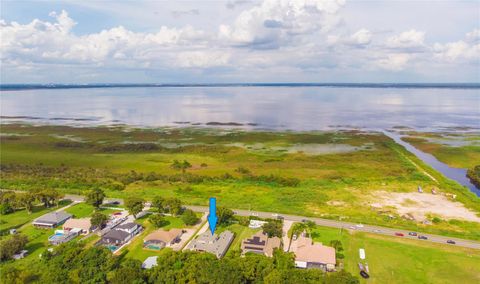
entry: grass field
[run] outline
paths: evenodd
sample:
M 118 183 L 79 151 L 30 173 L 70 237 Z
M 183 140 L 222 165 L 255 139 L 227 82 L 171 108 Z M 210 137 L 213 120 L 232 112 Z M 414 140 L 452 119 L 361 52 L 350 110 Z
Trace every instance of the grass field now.
M 81 194 L 93 187 L 100 187 L 111 197 L 139 196 L 150 201 L 154 196 L 177 197 L 187 204 L 196 205 L 208 205 L 208 197 L 215 196 L 219 206 L 311 216 L 382 225 L 475 239 L 480 239 L 480 224 L 458 220 L 454 222 L 443 222 L 426 226 L 403 218 L 391 208 L 373 209 L 369 204 L 375 201 L 374 194 L 380 191 L 395 192 L 414 192 L 420 184 L 423 188 L 438 187 L 442 192 L 455 193 L 459 202 L 475 212 L 480 212 L 480 203 L 472 193 L 455 183 L 446 179 L 395 143 L 389 138 L 379 133 L 355 131 L 313 132 L 281 132 L 178 128 L 138 129 L 122 127 L 85 127 L 10 125 L 2 125 L 1 147 L 2 155 L 1 188 L 30 190 L 34 188 L 53 187 L 65 192 Z M 170 167 L 174 160 L 187 160 L 193 166 L 184 172 Z M 439 185 L 426 175 L 424 171 L 438 180 Z
M 480 164 L 480 132 L 469 132 L 465 133 L 459 132 L 426 133 L 420 132 L 408 132 L 408 136 L 403 139 L 423 151 L 431 154 L 441 161 L 453 167 L 462 168 L 472 168 L 475 166 Z
M 480 283 L 480 270 L 478 266 L 480 262 L 480 250 L 475 250 L 424 242 L 356 232 L 352 234 L 345 230 L 322 227 L 317 227 L 312 234 L 315 241 L 319 241 L 327 245 L 333 240 L 341 240 L 345 251 L 345 269 L 355 275 L 359 276 L 359 270 L 357 264 L 360 260 L 359 255 L 359 249 L 364 247 L 366 254 L 366 260 L 368 264 L 371 278 L 367 281 L 361 280 L 365 283 L 455 283 L 459 281 L 463 283 Z
M 73 218 L 82 218 L 89 217 L 93 214 L 94 210 L 95 210 L 93 206 L 82 202 L 70 207 L 66 209 L 66 213 L 67 212 L 73 215 Z M 117 210 L 106 208 L 100 208 L 99 211 L 100 212 L 107 215 L 119 210 Z

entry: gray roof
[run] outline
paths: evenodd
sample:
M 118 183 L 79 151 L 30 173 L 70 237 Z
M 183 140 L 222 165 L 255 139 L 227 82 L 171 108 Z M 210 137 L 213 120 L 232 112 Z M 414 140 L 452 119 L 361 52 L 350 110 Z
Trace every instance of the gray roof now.
M 128 222 L 130 223 L 124 223 L 120 225 L 119 224 L 116 228 L 120 229 L 124 229 L 129 230 L 134 228 L 138 226 L 138 224 L 133 222 Z
M 51 212 L 44 215 L 34 220 L 34 223 L 40 223 L 55 224 L 60 223 L 72 217 L 72 214 L 67 213 L 63 211 L 60 211 L 56 212 Z
M 108 239 L 112 239 L 122 241 L 122 242 L 130 236 L 130 234 L 124 231 L 120 230 L 113 229 L 105 234 L 102 238 Z
M 198 236 L 197 238 L 190 243 L 188 248 L 191 250 L 204 251 L 209 252 L 214 254 L 220 258 L 225 254 L 229 247 L 234 237 L 233 233 L 229 231 L 225 231 L 218 235 L 217 234 L 211 235 L 210 231 L 206 231 Z
M 152 256 L 147 258 L 146 258 L 142 265 L 142 268 L 147 269 L 153 268 L 152 267 L 157 265 L 157 260 L 158 256 Z

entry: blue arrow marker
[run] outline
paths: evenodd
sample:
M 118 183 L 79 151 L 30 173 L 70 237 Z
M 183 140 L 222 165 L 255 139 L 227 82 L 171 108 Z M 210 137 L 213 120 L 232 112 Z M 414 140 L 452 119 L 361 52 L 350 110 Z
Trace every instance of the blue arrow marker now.
M 213 235 L 216 228 L 218 217 L 217 219 L 216 212 L 216 198 L 213 197 L 209 199 L 209 214 L 207 219 L 209 223 L 209 227 L 212 235 Z

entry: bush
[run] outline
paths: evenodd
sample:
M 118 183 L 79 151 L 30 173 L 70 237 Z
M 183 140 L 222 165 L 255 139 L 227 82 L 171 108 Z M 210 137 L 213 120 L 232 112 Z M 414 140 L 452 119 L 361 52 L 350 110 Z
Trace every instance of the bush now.
M 199 219 L 193 211 L 189 209 L 188 209 L 183 212 L 182 217 L 181 217 L 184 223 L 189 226 L 196 224 L 199 220 Z
M 157 228 L 159 228 L 164 226 L 168 223 L 167 222 L 163 216 L 159 214 L 153 214 L 149 217 L 149 221 Z
M 4 204 L 0 204 L 0 213 L 1 215 L 5 215 L 13 212 L 14 211 L 12 207 L 9 203 L 2 203 Z
M 28 241 L 28 239 L 25 235 L 19 234 L 14 237 L 11 237 L 0 242 L 0 261 L 4 261 L 12 258 L 13 255 L 23 250 Z

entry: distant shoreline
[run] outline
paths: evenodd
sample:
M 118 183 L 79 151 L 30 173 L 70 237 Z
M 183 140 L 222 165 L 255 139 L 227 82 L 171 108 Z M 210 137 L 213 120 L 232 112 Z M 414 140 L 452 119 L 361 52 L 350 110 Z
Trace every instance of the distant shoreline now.
M 0 91 L 16 91 L 42 89 L 78 89 L 101 88 L 184 88 L 207 87 L 281 87 L 325 87 L 348 88 L 389 88 L 436 89 L 480 89 L 480 83 L 223 83 L 201 84 L 134 84 L 100 83 L 98 84 L 0 84 Z

